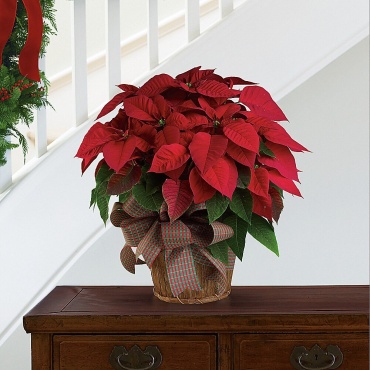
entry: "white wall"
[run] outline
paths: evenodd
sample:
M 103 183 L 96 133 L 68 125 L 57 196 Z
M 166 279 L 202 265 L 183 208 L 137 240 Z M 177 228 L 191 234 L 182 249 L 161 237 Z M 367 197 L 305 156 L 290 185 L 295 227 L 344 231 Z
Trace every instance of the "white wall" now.
M 262 83 L 276 97 L 293 90 L 281 103 L 290 121 L 289 132 L 314 152 L 298 156 L 298 166 L 304 171 L 301 176 L 304 199 L 286 197 L 285 209 L 277 231 L 282 256 L 278 258 L 248 237 L 244 263 L 237 265 L 234 280 L 234 285 L 285 284 L 363 284 L 368 283 L 368 132 L 369 126 L 368 103 L 368 38 L 296 90 L 301 77 L 319 56 L 323 58 L 321 69 L 328 61 L 317 50 L 325 51 L 332 56 L 338 54 L 334 46 L 340 37 L 350 39 L 358 34 L 355 28 L 342 23 L 354 18 L 361 32 L 368 23 L 367 1 L 358 1 L 361 6 L 353 7 L 350 1 L 318 2 L 314 9 L 307 3 L 285 0 L 286 9 L 296 8 L 294 13 L 286 12 L 286 17 L 276 17 L 276 11 L 283 11 L 280 3 L 273 9 L 273 1 L 266 1 L 259 9 L 247 8 L 241 9 L 239 23 L 234 16 L 223 26 L 211 31 L 187 50 L 168 61 L 161 69 L 173 75 L 198 63 L 208 68 L 219 67 L 218 71 L 224 75 L 236 74 Z M 34 172 L 27 177 L 2 201 L 0 211 L 0 289 L 2 297 L 0 331 L 12 324 L 17 330 L 0 346 L 0 370 L 29 369 L 29 338 L 19 325 L 19 316 L 56 284 L 150 284 L 149 272 L 143 266 L 138 276 L 132 276 L 119 266 L 118 254 L 123 242 L 120 231 L 111 227 L 104 233 L 97 213 L 93 214 L 88 208 L 89 194 L 93 182 L 91 172 L 80 179 L 78 162 L 73 156 L 87 127 L 86 125 L 64 145 L 50 153 Z M 232 42 L 225 28 L 244 31 L 235 33 Z M 342 17 L 333 17 L 332 7 L 342 12 Z M 313 30 L 307 29 L 307 40 L 302 28 L 315 23 Z M 254 9 L 255 16 L 245 23 L 245 14 L 250 15 Z M 280 32 L 282 44 L 278 44 L 274 32 Z M 346 34 L 350 28 L 354 34 Z

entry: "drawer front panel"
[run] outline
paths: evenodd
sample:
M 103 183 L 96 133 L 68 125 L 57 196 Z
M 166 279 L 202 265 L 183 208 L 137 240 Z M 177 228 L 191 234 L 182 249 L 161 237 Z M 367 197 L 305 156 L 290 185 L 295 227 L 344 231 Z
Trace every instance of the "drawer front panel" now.
M 54 354 L 54 370 L 112 370 L 116 368 L 110 362 L 110 357 L 114 349 L 117 353 L 117 347 L 123 347 L 129 352 L 135 345 L 140 348 L 139 351 L 144 351 L 149 346 L 157 346 L 162 358 L 161 363 L 157 369 L 162 370 L 214 370 L 216 367 L 216 335 L 139 335 L 135 336 L 121 335 L 56 335 L 53 342 Z M 128 368 L 136 368 L 137 362 L 131 366 L 127 361 L 127 357 L 122 357 L 123 369 Z M 142 368 L 147 367 L 148 363 L 143 363 Z M 119 370 L 119 365 L 116 364 Z
M 358 370 L 367 369 L 369 365 L 369 338 L 367 334 L 283 334 L 279 335 L 261 334 L 239 334 L 234 336 L 234 370 L 294 370 L 295 368 L 290 361 L 291 354 L 296 347 L 304 347 L 309 351 L 317 344 L 324 352 L 328 346 L 333 345 L 338 346 L 343 355 L 343 359 L 342 364 L 338 367 L 327 367 L 331 356 L 323 357 L 322 365 L 323 366 L 302 364 L 308 368 L 322 368 L 344 370 Z

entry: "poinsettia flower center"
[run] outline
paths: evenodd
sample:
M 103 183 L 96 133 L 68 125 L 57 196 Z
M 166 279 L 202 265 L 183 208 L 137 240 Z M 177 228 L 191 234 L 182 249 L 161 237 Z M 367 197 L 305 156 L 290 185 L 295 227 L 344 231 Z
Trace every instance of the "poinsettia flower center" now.
M 222 123 L 218 120 L 214 120 L 213 123 L 214 127 L 217 127 Z
M 163 118 L 161 118 L 158 122 L 158 123 L 160 126 L 164 126 L 166 122 L 167 121 Z
M 122 135 L 124 140 L 126 140 L 128 138 L 129 134 L 128 130 L 126 130 Z
M 189 82 L 184 83 L 190 88 L 192 87 L 192 84 Z

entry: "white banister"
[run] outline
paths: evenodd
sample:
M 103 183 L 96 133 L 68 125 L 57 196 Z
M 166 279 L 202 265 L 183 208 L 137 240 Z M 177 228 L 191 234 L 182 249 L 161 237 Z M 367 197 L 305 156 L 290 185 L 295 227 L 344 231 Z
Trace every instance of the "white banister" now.
M 44 106 L 37 111 L 36 116 L 35 142 L 36 153 L 36 157 L 39 158 L 47 152 L 47 137 L 46 114 L 46 110 Z M 39 68 L 45 72 L 45 58 L 40 58 L 39 63 Z
M 156 67 L 159 63 L 159 43 L 158 36 L 159 38 L 158 25 L 158 0 L 147 0 L 148 8 L 148 28 L 147 39 L 149 59 L 149 68 L 152 69 Z
M 73 65 L 72 69 L 73 79 L 73 85 L 75 105 L 75 115 L 76 127 L 87 120 L 88 116 L 88 106 L 87 83 L 87 62 L 86 39 L 86 0 L 75 0 L 71 2 L 72 18 L 72 35 L 73 55 L 72 60 Z
M 233 0 L 219 0 L 220 15 L 221 19 L 222 19 L 232 12 L 233 10 Z
M 199 1 L 197 0 L 187 0 L 186 3 L 186 30 L 188 42 L 190 42 L 195 39 L 200 35 L 200 16 Z
M 120 38 L 121 40 L 120 31 L 120 0 L 106 0 L 106 60 L 108 79 L 108 88 L 109 96 L 112 97 L 116 92 L 116 86 L 121 80 L 121 59 Z
M 7 150 L 5 154 L 5 159 L 7 162 L 4 166 L 0 166 L 0 193 L 4 191 L 9 187 L 12 185 L 12 178 L 11 159 L 11 155 L 10 150 Z M 9 136 L 5 138 L 9 141 L 11 140 L 11 136 Z

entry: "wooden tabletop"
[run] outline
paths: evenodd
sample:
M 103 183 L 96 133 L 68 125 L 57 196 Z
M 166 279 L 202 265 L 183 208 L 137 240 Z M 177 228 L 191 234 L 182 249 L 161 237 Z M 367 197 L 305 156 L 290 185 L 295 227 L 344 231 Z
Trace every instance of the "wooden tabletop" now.
M 167 329 L 173 325 L 173 330 L 185 330 L 191 332 L 194 324 L 199 331 L 204 316 L 211 317 L 219 330 L 228 330 L 235 326 L 258 326 L 258 330 L 275 330 L 280 330 L 282 325 L 291 330 L 297 325 L 307 325 L 307 331 L 319 320 L 333 320 L 333 330 L 341 330 L 353 324 L 356 315 L 356 329 L 368 330 L 369 286 L 283 286 L 233 287 L 230 296 L 220 301 L 199 305 L 184 305 L 163 302 L 153 296 L 153 288 L 145 286 L 88 286 L 84 287 L 58 286 L 24 317 L 24 326 L 27 332 L 62 332 L 66 330 L 80 332 L 102 331 L 111 332 L 131 330 L 146 325 L 147 331 L 160 331 L 164 323 Z M 150 324 L 142 318 L 151 316 Z M 272 319 L 276 326 L 271 327 Z

